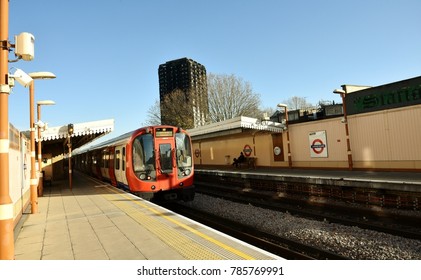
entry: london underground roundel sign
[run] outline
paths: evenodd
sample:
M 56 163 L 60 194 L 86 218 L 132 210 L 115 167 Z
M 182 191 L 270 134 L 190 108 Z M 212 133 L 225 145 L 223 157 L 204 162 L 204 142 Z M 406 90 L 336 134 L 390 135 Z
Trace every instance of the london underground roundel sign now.
M 309 145 L 310 155 L 312 158 L 316 158 L 316 157 L 320 158 L 322 157 L 327 158 L 328 156 L 328 149 L 326 131 L 317 131 L 313 132 L 309 132 Z
M 316 139 L 314 140 L 313 141 L 311 147 L 314 153 L 319 154 L 321 154 L 324 150 L 326 146 L 321 139 Z
M 243 152 L 245 156 L 249 157 L 251 155 L 252 149 L 250 146 L 251 145 L 246 144 L 243 149 Z

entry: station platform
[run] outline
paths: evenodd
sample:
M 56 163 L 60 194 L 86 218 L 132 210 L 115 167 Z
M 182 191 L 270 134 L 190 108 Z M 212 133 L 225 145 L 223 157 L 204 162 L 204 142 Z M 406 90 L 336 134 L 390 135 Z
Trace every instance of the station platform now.
M 230 176 L 236 176 L 245 179 L 270 180 L 277 181 L 297 181 L 317 184 L 321 182 L 339 182 L 343 185 L 349 185 L 397 191 L 405 191 L 417 193 L 421 193 L 421 172 L 403 172 L 381 171 L 344 170 L 338 170 L 290 168 L 237 168 L 230 166 L 210 167 L 208 166 L 196 167 L 195 174 L 221 177 Z
M 244 260 L 272 260 L 281 258 L 207 227 L 147 201 L 77 172 L 73 175 L 72 190 L 67 180 L 56 182 L 44 188 L 44 196 L 38 198 L 39 208 L 39 213 L 33 214 L 24 214 L 21 220 L 15 228 L 15 260 L 22 260 Z

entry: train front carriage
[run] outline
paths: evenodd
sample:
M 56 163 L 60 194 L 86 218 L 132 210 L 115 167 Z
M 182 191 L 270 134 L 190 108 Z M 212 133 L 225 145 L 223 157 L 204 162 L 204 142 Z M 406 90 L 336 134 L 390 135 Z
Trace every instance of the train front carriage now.
M 126 172 L 128 184 L 131 191 L 138 194 L 143 197 L 148 198 L 153 197 L 166 200 L 193 200 L 194 196 L 193 174 L 192 149 L 190 138 L 186 132 L 179 128 L 168 126 L 155 126 L 137 130 L 133 135 L 127 145 L 127 168 Z
M 102 180 L 109 182 L 114 186 L 128 190 L 146 199 L 182 200 L 187 201 L 193 200 L 195 192 L 193 183 L 194 167 L 193 163 L 191 139 L 184 129 L 171 126 L 150 126 L 133 131 L 99 144 L 81 154 L 77 155 L 76 167 Z M 82 161 L 86 166 L 82 167 Z

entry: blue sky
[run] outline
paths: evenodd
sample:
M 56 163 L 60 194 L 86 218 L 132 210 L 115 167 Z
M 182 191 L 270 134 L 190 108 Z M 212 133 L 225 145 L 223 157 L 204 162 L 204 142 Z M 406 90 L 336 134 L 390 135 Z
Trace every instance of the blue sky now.
M 421 75 L 420 0 L 359 0 L 347 1 L 325 0 L 255 0 L 214 0 L 210 1 L 192 0 L 87 0 L 58 1 L 54 0 L 9 0 L 9 40 L 14 42 L 13 36 L 22 32 L 31 32 L 35 37 L 35 59 L 31 62 L 20 61 L 8 65 L 28 72 L 50 71 L 56 74 L 56 80 L 35 81 L 35 100 L 53 99 L 56 106 L 44 106 L 42 112 L 43 120 L 54 126 L 113 118 L 115 122 L 115 130 L 111 136 L 116 136 L 144 125 L 147 118 L 147 111 L 159 97 L 158 70 L 159 65 L 173 59 L 188 57 L 204 65 L 208 73 L 233 74 L 249 82 L 262 101 L 262 107 L 273 107 L 293 96 L 305 97 L 308 102 L 315 104 L 320 100 L 341 100 L 331 91 L 343 84 L 370 85 L 374 86 L 415 77 Z M 9 98 L 9 121 L 21 130 L 29 128 L 29 106 L 28 89 L 17 84 Z

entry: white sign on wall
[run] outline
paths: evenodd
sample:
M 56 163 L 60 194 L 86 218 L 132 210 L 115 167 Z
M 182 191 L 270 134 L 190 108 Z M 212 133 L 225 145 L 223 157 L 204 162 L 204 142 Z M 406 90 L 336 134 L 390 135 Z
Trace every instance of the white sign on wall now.
M 326 131 L 317 131 L 315 132 L 310 132 L 309 134 L 310 154 L 312 158 L 327 158 L 328 156 L 326 135 Z

